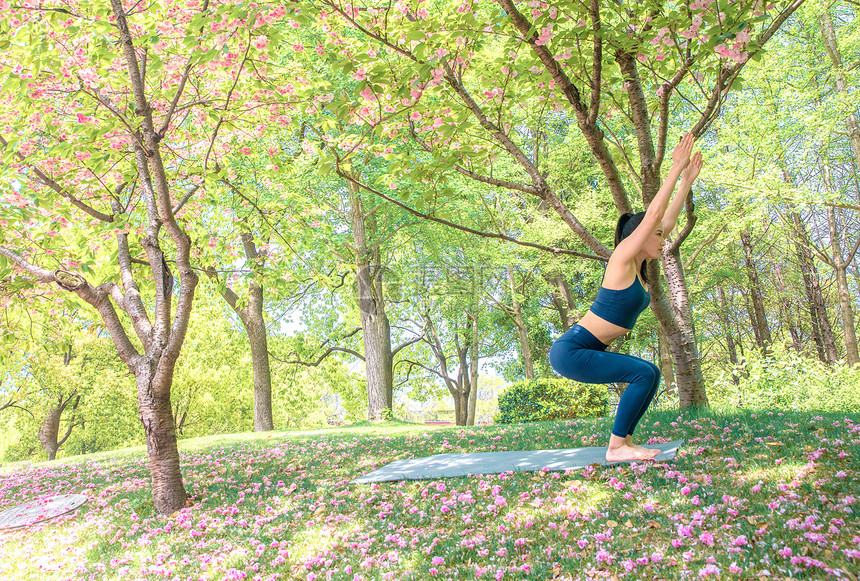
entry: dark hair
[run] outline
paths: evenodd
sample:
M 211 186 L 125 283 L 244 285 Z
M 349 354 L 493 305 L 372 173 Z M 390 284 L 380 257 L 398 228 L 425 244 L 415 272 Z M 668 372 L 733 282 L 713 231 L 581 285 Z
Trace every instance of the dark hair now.
M 618 220 L 615 233 L 615 248 L 623 240 L 635 231 L 645 216 L 645 211 L 634 214 L 630 213 L 622 214 Z M 639 271 L 642 279 L 646 284 L 649 283 L 646 272 L 646 267 L 647 261 L 643 261 Z

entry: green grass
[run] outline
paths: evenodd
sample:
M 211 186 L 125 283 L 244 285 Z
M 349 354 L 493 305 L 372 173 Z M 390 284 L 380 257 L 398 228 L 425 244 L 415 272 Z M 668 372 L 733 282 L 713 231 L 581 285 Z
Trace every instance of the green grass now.
M 673 579 L 701 578 L 854 579 L 860 564 L 860 454 L 860 418 L 857 414 L 705 411 L 648 413 L 637 435 L 640 441 L 689 440 L 674 463 L 585 469 L 563 473 L 516 473 L 356 486 L 349 481 L 393 460 L 442 453 L 605 445 L 610 418 L 487 427 L 432 427 L 404 423 L 368 424 L 311 431 L 221 435 L 180 442 L 184 480 L 195 505 L 169 516 L 154 514 L 143 447 L 68 458 L 53 463 L 7 465 L 0 473 L 0 510 L 43 495 L 83 493 L 91 499 L 74 513 L 34 527 L 0 533 L 0 579 L 428 579 L 588 579 L 592 578 Z

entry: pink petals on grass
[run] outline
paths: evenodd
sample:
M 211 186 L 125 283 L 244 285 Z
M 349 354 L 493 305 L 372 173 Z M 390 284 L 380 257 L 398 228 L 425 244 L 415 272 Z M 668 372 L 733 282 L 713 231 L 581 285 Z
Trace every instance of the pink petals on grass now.
M 844 577 L 860 565 L 860 480 L 856 468 L 860 418 L 766 413 L 719 417 L 648 414 L 636 438 L 643 443 L 688 439 L 675 462 L 586 469 L 567 472 L 510 473 L 442 480 L 353 485 L 350 480 L 392 460 L 443 452 L 468 452 L 513 449 L 526 445 L 543 448 L 601 445 L 610 419 L 474 428 L 429 429 L 422 427 L 391 433 L 348 428 L 309 436 L 282 434 L 267 440 L 238 436 L 229 445 L 182 453 L 183 476 L 194 505 L 164 517 L 153 514 L 145 459 L 120 455 L 78 463 L 44 464 L 0 473 L 0 511 L 40 495 L 82 493 L 91 500 L 76 512 L 28 529 L 0 535 L 1 579 L 130 579 L 151 578 L 260 580 L 483 579 L 568 578 L 683 579 Z M 13 562 L 26 563 L 26 569 L 9 569 Z

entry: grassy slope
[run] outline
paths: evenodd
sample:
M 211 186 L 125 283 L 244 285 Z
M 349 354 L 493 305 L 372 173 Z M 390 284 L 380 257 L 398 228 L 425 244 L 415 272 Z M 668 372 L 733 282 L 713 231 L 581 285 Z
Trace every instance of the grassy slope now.
M 591 468 L 568 473 L 512 473 L 430 481 L 353 485 L 350 480 L 392 460 L 438 453 L 604 445 L 609 419 L 473 428 L 433 428 L 407 424 L 355 426 L 309 432 L 225 435 L 181 442 L 184 478 L 196 504 L 171 516 L 154 515 L 142 447 L 34 465 L 16 465 L 0 470 L 0 511 L 43 495 L 85 493 L 91 500 L 74 513 L 31 528 L 0 533 L 0 579 L 408 579 L 627 578 L 631 579 L 738 578 L 854 579 L 860 563 L 860 415 L 779 413 L 687 414 L 649 413 L 637 435 L 663 442 L 683 437 L 689 441 L 673 464 Z

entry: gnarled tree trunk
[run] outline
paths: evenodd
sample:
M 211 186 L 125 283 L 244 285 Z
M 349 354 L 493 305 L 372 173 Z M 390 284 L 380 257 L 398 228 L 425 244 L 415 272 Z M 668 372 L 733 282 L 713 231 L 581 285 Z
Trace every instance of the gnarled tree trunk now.
M 76 414 L 77 408 L 80 402 L 80 397 L 75 389 L 66 399 L 62 396 L 59 397 L 58 405 L 49 410 L 39 429 L 38 438 L 44 450 L 47 452 L 49 461 L 55 459 L 58 450 L 68 439 L 76 425 Z M 62 438 L 59 438 L 59 432 L 62 416 L 67 406 L 73 399 L 72 414 L 66 432 Z
M 134 371 L 136 380 L 139 417 L 143 426 L 147 445 L 149 471 L 151 476 L 155 508 L 159 513 L 168 514 L 185 506 L 187 497 L 184 488 L 179 463 L 179 455 L 173 415 L 170 400 L 170 392 L 174 366 L 162 356 L 142 356 L 137 359 Z

